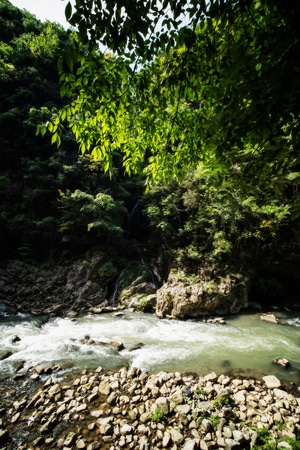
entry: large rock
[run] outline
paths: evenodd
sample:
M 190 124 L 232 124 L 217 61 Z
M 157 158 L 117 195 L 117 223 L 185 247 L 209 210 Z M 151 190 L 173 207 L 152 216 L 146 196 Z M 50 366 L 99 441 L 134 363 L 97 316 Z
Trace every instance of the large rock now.
M 4 298 L 10 310 L 14 312 L 17 310 L 37 314 L 62 315 L 67 314 L 71 307 L 77 311 L 81 311 L 100 304 L 104 303 L 107 298 L 109 276 L 107 268 L 108 264 L 104 260 L 103 255 L 90 257 L 88 261 L 82 259 L 73 261 L 66 264 L 52 264 L 30 265 L 23 262 L 13 260 L 7 263 L 4 267 L 0 265 L 0 298 Z
M 267 314 L 262 314 L 260 317 L 261 320 L 271 323 L 276 324 L 279 322 L 275 315 L 273 313 L 269 313 Z
M 158 317 L 163 317 L 170 316 L 178 318 L 184 318 L 188 316 L 201 316 L 238 313 L 242 309 L 248 307 L 247 280 L 239 275 L 229 274 L 222 278 L 210 279 L 201 279 L 200 277 L 196 280 L 188 278 L 183 272 L 179 272 L 172 270 L 169 275 L 167 282 L 157 291 L 156 313 Z
M 155 284 L 151 282 L 144 282 L 140 283 L 134 283 L 127 287 L 123 289 L 120 293 L 118 298 L 119 304 L 126 307 L 131 306 L 138 306 L 143 300 L 151 302 L 154 297 L 153 298 L 153 294 L 155 294 L 156 288 Z

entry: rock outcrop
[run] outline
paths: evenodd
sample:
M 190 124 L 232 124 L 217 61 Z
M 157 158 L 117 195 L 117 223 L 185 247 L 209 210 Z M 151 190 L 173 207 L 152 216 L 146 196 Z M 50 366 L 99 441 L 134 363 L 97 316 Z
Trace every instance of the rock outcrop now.
M 64 315 L 72 309 L 78 311 L 85 311 L 90 307 L 104 303 L 107 299 L 107 285 L 108 275 L 102 273 L 106 264 L 101 255 L 98 257 L 92 257 L 88 262 L 81 260 L 66 264 L 56 265 L 46 264 L 41 266 L 31 265 L 18 261 L 11 261 L 6 264 L 5 268 L 0 267 L 0 301 L 4 301 L 7 306 L 14 312 L 19 311 L 35 314 L 44 314 L 57 316 Z
M 157 292 L 157 296 L 156 313 L 158 317 L 169 317 L 183 318 L 191 316 L 202 316 L 232 314 L 237 313 L 248 305 L 247 284 L 246 280 L 237 275 L 228 275 L 222 278 L 212 279 L 200 278 L 191 280 L 182 272 L 173 271 L 171 271 L 167 281 Z

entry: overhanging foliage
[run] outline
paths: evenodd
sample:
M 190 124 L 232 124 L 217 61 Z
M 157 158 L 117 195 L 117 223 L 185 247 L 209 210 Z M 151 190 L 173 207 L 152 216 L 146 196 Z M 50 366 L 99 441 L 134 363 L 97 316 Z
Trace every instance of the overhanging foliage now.
M 162 6 L 159 2 L 121 1 L 111 2 L 75 0 L 75 12 L 67 5 L 66 14 L 71 24 L 78 26 L 80 38 L 90 43 L 89 47 L 84 47 L 75 39 L 73 49 L 69 53 L 68 70 L 61 68 L 61 93 L 69 98 L 69 103 L 48 126 L 53 135 L 52 141 L 59 143 L 64 121 L 71 128 L 84 153 L 88 152 L 102 162 L 105 170 L 112 172 L 115 152 L 122 154 L 124 168 L 127 173 L 145 173 L 148 186 L 161 181 L 166 182 L 174 178 L 180 180 L 202 160 L 211 170 L 228 174 L 248 186 L 273 189 L 279 196 L 288 185 L 297 185 L 299 178 L 299 69 L 299 40 L 298 23 L 300 3 L 279 1 L 272 2 L 253 0 L 199 2 L 165 1 Z M 100 42 L 110 48 L 116 53 L 101 52 L 94 46 Z M 42 127 L 40 132 L 45 133 L 47 127 Z

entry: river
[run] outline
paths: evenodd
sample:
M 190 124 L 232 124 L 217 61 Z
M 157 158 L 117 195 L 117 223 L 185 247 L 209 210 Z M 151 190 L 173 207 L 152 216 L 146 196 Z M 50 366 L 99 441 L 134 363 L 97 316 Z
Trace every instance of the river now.
M 275 313 L 284 324 L 273 324 L 262 321 L 258 314 L 244 314 L 227 317 L 226 324 L 211 324 L 198 321 L 182 321 L 159 319 L 154 315 L 125 311 L 123 316 L 115 316 L 111 314 L 90 315 L 74 318 L 54 318 L 49 320 L 44 317 L 37 317 L 26 315 L 9 316 L 2 307 L 0 327 L 0 356 L 6 354 L 6 358 L 0 361 L 0 375 L 2 379 L 12 376 L 20 362 L 24 362 L 23 371 L 27 371 L 29 367 L 37 365 L 52 366 L 57 364 L 70 370 L 84 368 L 95 368 L 100 366 L 106 369 L 117 369 L 124 365 L 136 366 L 149 372 L 165 371 L 192 372 L 202 375 L 214 371 L 218 373 L 238 373 L 242 375 L 260 377 L 266 374 L 273 374 L 282 379 L 300 384 L 300 314 Z M 124 344 L 124 350 L 118 351 L 110 346 L 94 345 L 83 342 L 87 336 L 96 341 L 107 342 L 116 341 Z M 281 357 L 289 359 L 292 368 L 285 370 L 271 363 L 273 359 Z M 9 357 L 6 352 L 11 352 Z

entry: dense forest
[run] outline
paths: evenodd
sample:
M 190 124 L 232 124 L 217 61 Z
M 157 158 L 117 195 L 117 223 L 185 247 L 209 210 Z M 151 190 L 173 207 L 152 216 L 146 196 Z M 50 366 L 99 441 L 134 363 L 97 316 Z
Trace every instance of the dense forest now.
M 156 2 L 144 2 L 144 9 L 135 1 L 122 17 L 115 8 L 99 9 L 94 17 L 88 9 L 88 2 L 78 2 L 75 13 L 69 4 L 65 10 L 71 24 L 80 28 L 67 31 L 57 24 L 39 21 L 30 13 L 16 8 L 7 0 L 0 0 L 0 140 L 1 144 L 0 187 L 0 240 L 2 261 L 17 260 L 36 265 L 78 260 L 86 263 L 92 255 L 101 254 L 101 275 L 109 290 L 129 263 L 134 270 L 126 281 L 129 285 L 139 276 L 160 286 L 172 269 L 182 272 L 192 282 L 204 276 L 213 279 L 230 275 L 248 279 L 251 300 L 266 298 L 281 302 L 297 293 L 300 276 L 300 172 L 299 127 L 300 88 L 299 71 L 299 7 L 297 3 L 253 1 L 199 3 L 163 2 L 172 9 L 158 34 L 152 29 L 148 14 L 159 14 L 157 9 L 148 9 Z M 189 26 L 181 26 L 182 15 L 191 17 Z M 99 50 L 99 38 L 111 51 Z M 102 19 L 101 33 L 94 25 Z

